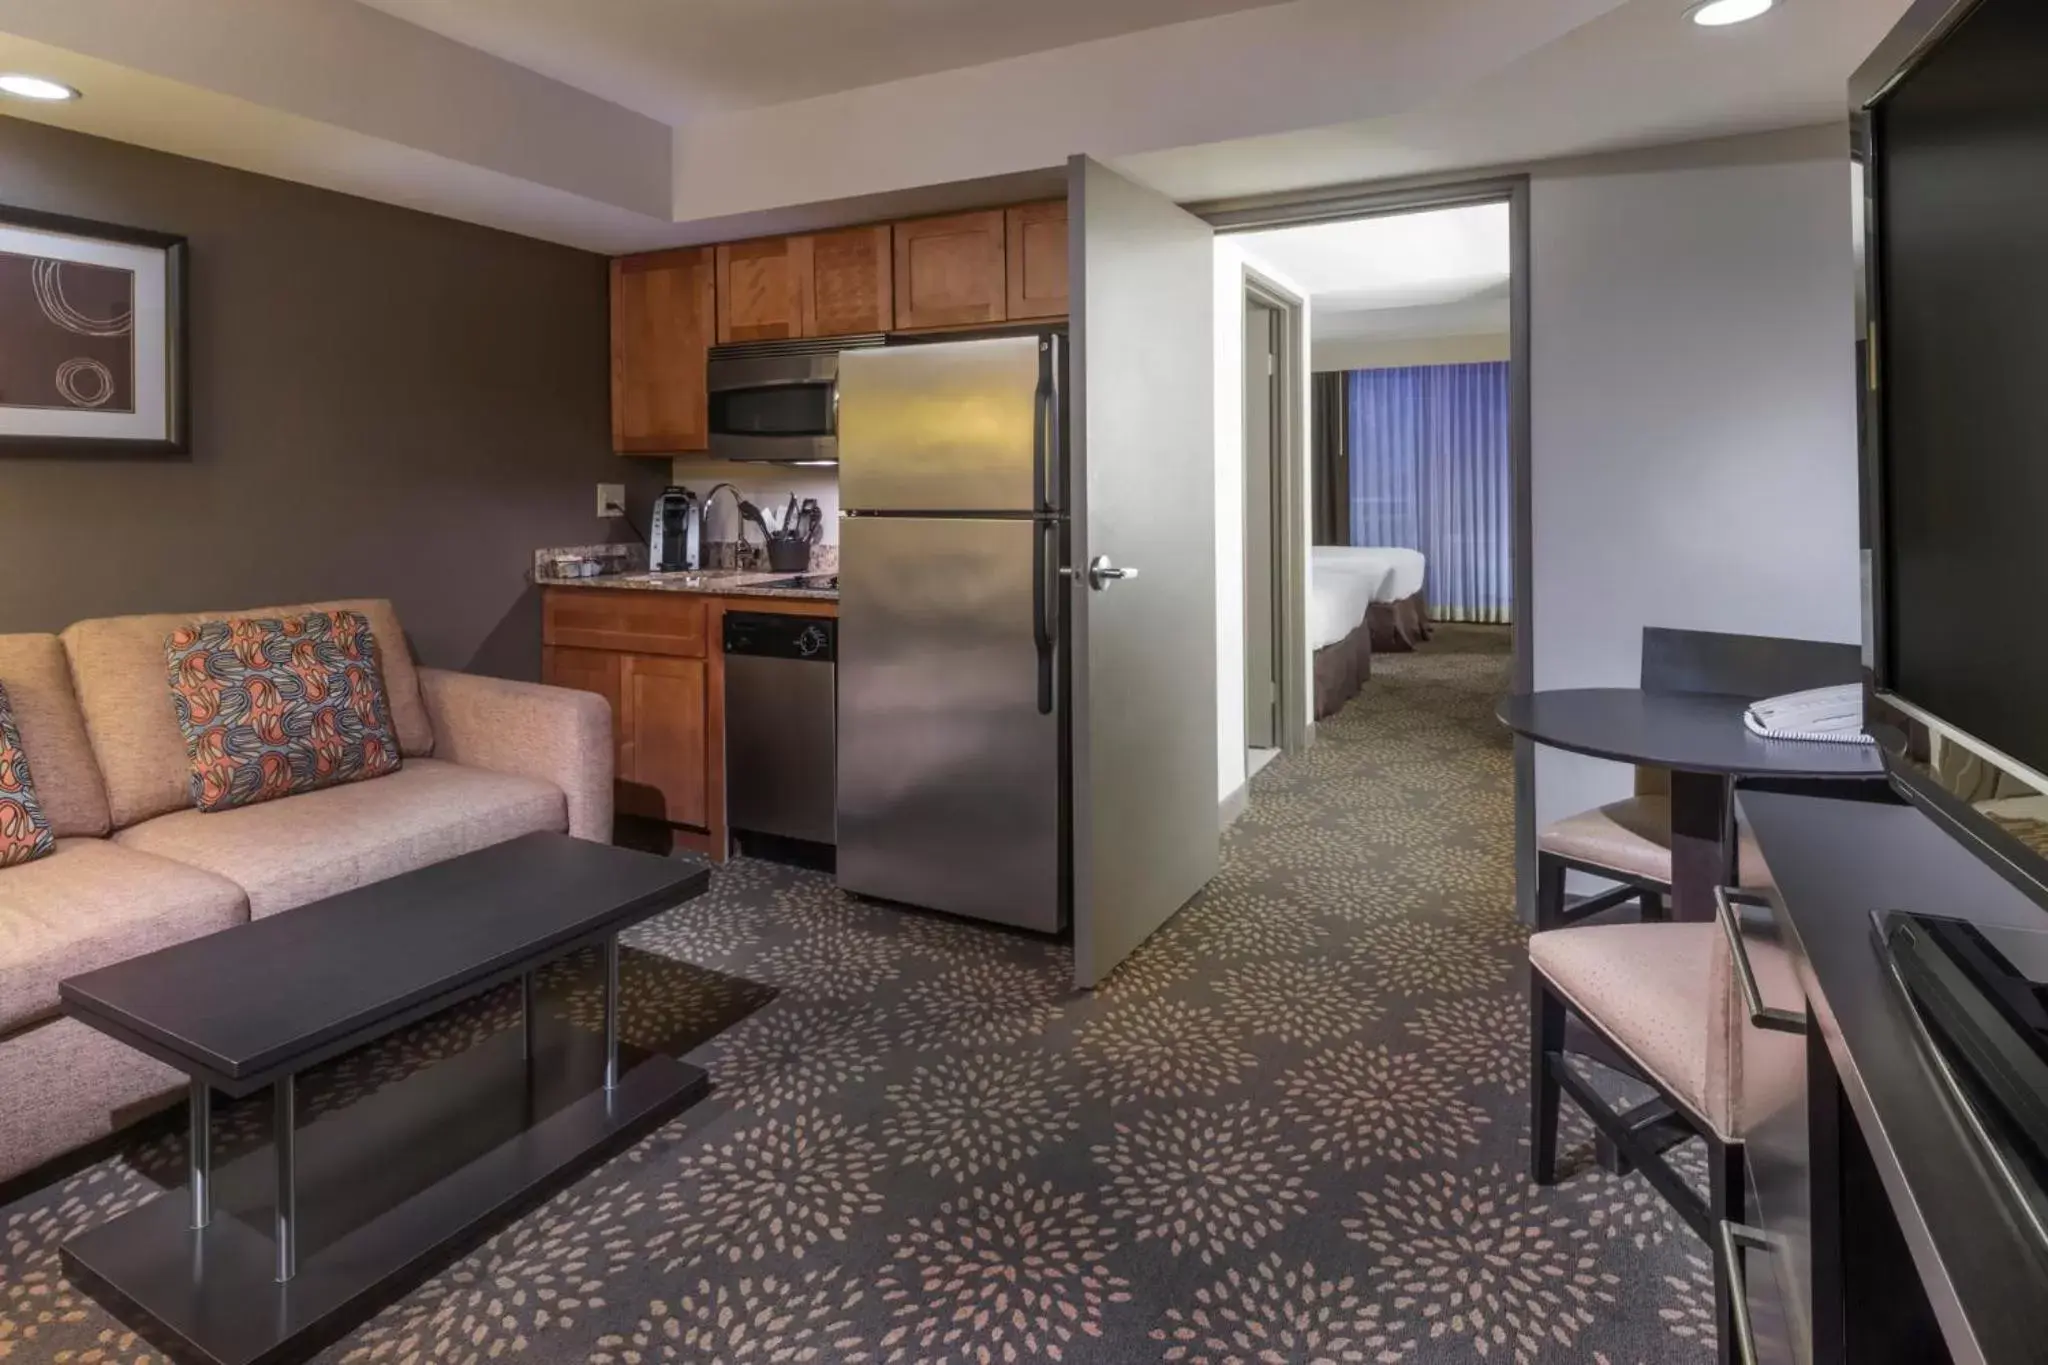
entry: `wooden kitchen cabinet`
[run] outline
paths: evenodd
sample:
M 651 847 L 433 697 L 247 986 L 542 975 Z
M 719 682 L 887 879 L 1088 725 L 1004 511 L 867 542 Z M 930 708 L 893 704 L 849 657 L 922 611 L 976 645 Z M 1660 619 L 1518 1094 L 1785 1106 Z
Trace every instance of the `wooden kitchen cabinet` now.
M 1006 210 L 1006 319 L 1012 322 L 1063 317 L 1069 313 L 1068 265 L 1068 208 L 1064 199 L 1016 206 Z
M 888 223 L 809 235 L 800 239 L 809 257 L 806 284 L 805 336 L 824 337 L 891 331 L 896 325 L 894 311 L 894 263 L 891 230 Z
M 707 716 L 707 663 L 703 660 L 627 653 L 621 656 L 621 709 L 615 712 L 620 737 L 617 801 L 619 812 L 701 829 L 709 826 Z
M 780 237 L 716 246 L 717 298 L 717 340 L 720 344 L 796 338 L 804 335 L 804 298 L 809 252 L 807 238 Z
M 1008 286 L 1005 257 L 1006 214 L 1000 209 L 900 222 L 893 225 L 896 330 L 911 330 L 1004 322 L 1007 317 Z
M 890 228 L 882 225 L 761 240 L 717 246 L 717 337 L 720 344 L 886 332 L 893 326 L 893 263 Z
M 707 352 L 716 327 L 714 252 L 709 248 L 691 248 L 615 259 L 611 266 L 611 345 L 613 448 L 621 453 L 662 453 L 705 450 L 708 446 Z

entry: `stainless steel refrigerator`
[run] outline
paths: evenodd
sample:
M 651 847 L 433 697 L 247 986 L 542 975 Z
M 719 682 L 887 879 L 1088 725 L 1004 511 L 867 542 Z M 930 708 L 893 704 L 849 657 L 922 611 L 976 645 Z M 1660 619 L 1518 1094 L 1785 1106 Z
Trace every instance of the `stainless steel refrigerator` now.
M 1050 331 L 887 346 L 843 354 L 839 373 L 840 629 L 838 692 L 837 877 L 847 891 L 1049 933 L 1064 926 L 1069 902 L 1065 666 L 1061 605 L 1067 529 L 1063 496 L 1064 335 Z

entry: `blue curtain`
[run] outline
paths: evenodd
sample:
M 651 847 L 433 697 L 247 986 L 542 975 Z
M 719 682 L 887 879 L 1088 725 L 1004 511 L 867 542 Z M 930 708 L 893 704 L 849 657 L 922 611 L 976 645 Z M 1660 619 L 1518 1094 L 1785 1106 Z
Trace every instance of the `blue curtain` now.
M 1512 595 L 1512 481 L 1509 457 L 1509 366 L 1507 362 L 1355 370 L 1349 374 L 1349 456 L 1352 545 L 1419 549 L 1426 557 L 1426 600 L 1431 617 L 1438 620 L 1507 623 Z

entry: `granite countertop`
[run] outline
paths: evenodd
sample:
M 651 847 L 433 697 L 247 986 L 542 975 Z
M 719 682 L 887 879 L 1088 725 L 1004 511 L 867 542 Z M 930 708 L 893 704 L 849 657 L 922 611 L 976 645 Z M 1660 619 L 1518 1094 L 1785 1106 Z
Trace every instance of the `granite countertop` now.
M 835 590 L 764 586 L 770 583 L 798 576 L 789 573 L 761 570 L 711 569 L 687 572 L 656 572 L 644 571 L 583 577 L 552 579 L 537 575 L 535 581 L 546 586 L 687 593 L 720 596 L 836 602 L 840 594 Z

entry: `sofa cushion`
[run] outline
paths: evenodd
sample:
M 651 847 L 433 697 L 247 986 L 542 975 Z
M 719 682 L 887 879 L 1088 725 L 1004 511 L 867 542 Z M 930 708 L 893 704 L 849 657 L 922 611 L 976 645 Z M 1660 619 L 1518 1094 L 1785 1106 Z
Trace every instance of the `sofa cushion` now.
M 20 738 L 4 683 L 0 683 L 0 870 L 48 856 L 54 850 L 55 838 L 36 794 L 31 767 Z
M 60 979 L 247 921 L 247 901 L 239 887 L 211 873 L 93 839 L 64 839 L 48 858 L 0 872 L 0 1033 L 58 1014 Z
M 262 917 L 535 831 L 566 831 L 566 800 L 562 791 L 549 783 L 431 760 L 418 760 L 375 782 L 345 785 L 215 814 L 185 809 L 117 833 L 119 845 L 200 867 L 231 880 L 248 892 L 251 915 Z
M 58 636 L 49 634 L 0 635 L 0 683 L 8 692 L 24 749 L 32 755 L 38 799 L 56 837 L 102 836 L 111 829 L 106 794 L 80 712 L 63 648 Z
M 165 682 L 164 642 L 174 628 L 203 620 L 235 615 L 279 617 L 331 610 L 358 611 L 371 621 L 386 694 L 402 754 L 408 758 L 432 754 L 432 730 L 414 665 L 395 611 L 387 600 L 346 600 L 292 606 L 95 619 L 73 624 L 62 635 L 81 709 L 105 783 L 112 825 L 116 830 L 189 805 L 189 755 Z
M 386 775 L 399 769 L 400 758 L 373 653 L 374 645 L 367 618 L 356 612 L 332 611 L 282 618 L 240 617 L 176 628 L 166 641 L 168 684 L 191 758 L 190 791 L 193 805 L 203 811 L 219 811 Z

